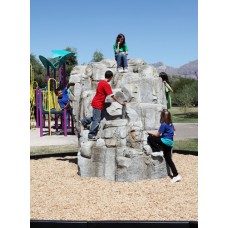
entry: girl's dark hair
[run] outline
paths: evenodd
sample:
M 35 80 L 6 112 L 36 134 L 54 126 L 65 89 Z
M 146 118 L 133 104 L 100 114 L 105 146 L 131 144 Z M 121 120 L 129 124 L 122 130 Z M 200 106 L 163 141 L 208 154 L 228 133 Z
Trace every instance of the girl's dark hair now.
M 119 39 L 123 38 L 121 39 L 123 39 L 123 43 L 121 44 L 125 44 L 125 36 L 124 35 L 120 33 L 120 35 L 119 33 L 116 39 L 116 45 L 118 43 Z
M 159 75 L 160 78 L 161 76 L 162 80 L 162 81 L 166 81 L 169 85 L 169 81 L 168 76 L 165 72 L 161 72 Z
M 109 78 L 113 77 L 113 72 L 109 70 L 105 72 L 105 78 L 109 79 Z
M 162 113 L 161 111 L 160 122 L 161 124 L 165 122 L 170 125 L 171 124 L 172 124 L 171 114 L 167 109 L 163 109 Z

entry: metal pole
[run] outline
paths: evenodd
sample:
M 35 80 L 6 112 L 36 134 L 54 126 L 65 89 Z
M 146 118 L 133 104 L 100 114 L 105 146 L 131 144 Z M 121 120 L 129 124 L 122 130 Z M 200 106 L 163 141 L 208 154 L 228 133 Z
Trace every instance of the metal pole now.
M 62 66 L 58 68 L 60 69 L 58 70 L 59 74 L 59 82 L 60 84 L 59 85 L 60 89 L 63 89 L 62 84 Z
M 38 108 L 39 104 L 39 98 L 38 93 L 39 95 L 39 90 L 40 89 L 36 88 L 36 128 L 40 127 L 39 126 L 39 121 L 40 123 L 39 116 L 39 106 Z
M 64 62 L 63 67 L 63 88 L 67 87 L 66 86 L 66 65 Z
M 42 108 L 43 108 L 42 105 L 42 91 L 40 88 L 39 93 L 40 97 L 39 95 L 39 100 L 40 104 L 39 107 L 40 113 L 39 111 L 40 117 L 40 137 L 44 136 L 43 135 L 43 121 Z

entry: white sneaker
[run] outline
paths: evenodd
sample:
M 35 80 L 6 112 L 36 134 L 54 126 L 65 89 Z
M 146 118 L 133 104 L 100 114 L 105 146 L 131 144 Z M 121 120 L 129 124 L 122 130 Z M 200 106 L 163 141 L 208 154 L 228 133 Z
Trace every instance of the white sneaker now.
M 171 181 L 173 183 L 178 182 L 182 179 L 180 175 L 176 175 L 178 176 L 173 177 Z
M 128 68 L 125 68 L 123 72 L 127 73 L 128 72 Z
M 163 156 L 163 151 L 159 151 L 161 152 L 153 152 L 151 153 L 153 157 L 154 156 Z
M 116 70 L 120 73 L 123 73 L 124 71 L 122 67 L 121 67 Z

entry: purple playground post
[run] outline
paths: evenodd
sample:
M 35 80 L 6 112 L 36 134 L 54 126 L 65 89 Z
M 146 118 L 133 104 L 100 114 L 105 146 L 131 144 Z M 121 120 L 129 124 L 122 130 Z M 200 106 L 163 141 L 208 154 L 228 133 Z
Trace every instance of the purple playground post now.
M 56 78 L 56 69 L 54 69 L 54 80 L 55 78 L 54 83 L 54 88 L 56 88 L 56 80 L 55 82 Z
M 48 123 L 49 135 L 51 134 L 51 113 L 50 116 L 48 111 Z
M 62 67 L 59 67 L 59 71 L 58 69 L 59 74 L 59 78 L 60 86 L 59 84 L 60 89 L 63 89 L 62 84 Z
M 38 108 L 39 104 L 38 99 L 39 101 L 38 95 L 39 91 L 38 90 L 40 89 L 36 88 L 36 128 L 40 127 L 39 126 L 39 121 L 40 123 L 39 118 L 39 106 Z
M 63 88 L 67 87 L 66 86 L 66 66 L 64 62 L 63 67 Z
M 67 136 L 67 125 L 66 112 L 68 110 L 64 109 L 63 118 L 64 134 L 64 136 Z
M 71 126 L 72 134 L 76 133 L 74 131 L 74 126 L 73 113 L 71 116 Z
M 56 81 L 56 69 L 54 69 L 54 78 Z
M 55 114 L 55 128 L 57 132 L 58 128 L 58 118 L 57 120 L 58 116 L 59 115 Z M 54 80 L 55 78 L 54 83 L 54 88 L 56 88 L 56 80 L 55 82 L 56 78 L 56 69 L 54 69 Z
M 40 121 L 40 137 L 44 136 L 43 135 L 43 122 L 42 107 L 42 91 L 40 88 L 39 93 L 39 107 Z
M 198 80 L 198 72 L 195 72 L 195 75 Z
M 49 79 L 50 77 L 50 69 L 48 65 L 47 70 L 47 86 L 48 84 Z M 50 119 L 49 113 L 48 116 L 48 123 L 49 135 L 51 130 L 50 128 L 49 117 Z M 45 120 L 44 123 L 45 125 Z

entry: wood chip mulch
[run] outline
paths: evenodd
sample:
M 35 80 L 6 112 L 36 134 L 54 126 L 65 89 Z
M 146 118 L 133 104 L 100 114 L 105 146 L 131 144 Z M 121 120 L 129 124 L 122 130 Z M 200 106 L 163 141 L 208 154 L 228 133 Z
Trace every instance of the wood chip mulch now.
M 171 183 L 169 177 L 156 180 L 146 180 L 134 182 L 115 182 L 99 178 L 80 177 L 77 173 L 76 157 L 71 156 L 65 157 L 56 157 L 34 160 L 30 160 L 30 213 L 31 219 L 38 220 L 81 220 L 85 221 L 104 220 L 177 220 L 198 221 L 198 157 L 191 155 L 185 155 L 173 153 L 173 159 L 179 173 L 183 178 L 181 182 L 177 183 Z

